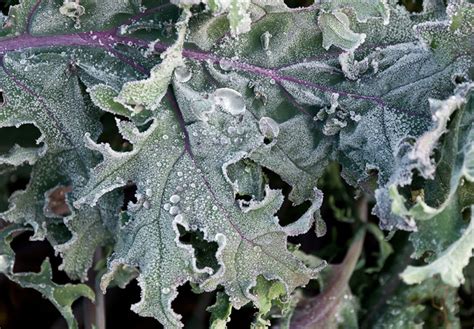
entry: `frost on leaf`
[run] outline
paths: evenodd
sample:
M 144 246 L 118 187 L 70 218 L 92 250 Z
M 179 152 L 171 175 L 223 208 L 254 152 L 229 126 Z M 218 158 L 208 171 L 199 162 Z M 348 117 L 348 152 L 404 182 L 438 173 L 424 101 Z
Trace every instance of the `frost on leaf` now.
M 390 10 L 387 0 L 334 0 L 321 3 L 323 8 L 327 10 L 332 10 L 344 8 L 349 8 L 353 10 L 359 22 L 367 22 L 368 19 L 381 18 L 385 24 L 389 24 Z
M 2 217 L 8 222 L 33 228 L 33 239 L 47 239 L 64 260 L 60 267 L 72 278 L 85 280 L 95 248 L 105 245 L 114 249 L 101 288 L 114 284 L 124 285 L 137 275 L 143 298 L 132 308 L 142 315 L 155 317 L 167 327 L 181 327 L 180 317 L 170 308 L 179 287 L 189 281 L 207 291 L 223 289 L 214 321 L 218 328 L 228 319 L 230 308 L 252 302 L 260 308 L 259 324 L 267 324 L 269 304 L 274 305 L 315 276 L 320 263 L 307 266 L 287 248 L 287 237 L 302 234 L 316 226 L 317 237 L 325 233 L 325 225 L 319 213 L 323 195 L 316 187 L 328 163 L 337 162 L 347 183 L 374 194 L 381 228 L 410 230 L 416 258 L 431 252 L 424 278 L 447 264 L 445 255 L 459 255 L 461 266 L 468 255 L 464 234 L 469 226 L 462 218 L 472 204 L 472 101 L 465 88 L 471 66 L 472 5 L 462 0 L 450 1 L 446 12 L 432 11 L 412 15 L 392 1 L 333 1 L 301 10 L 288 9 L 282 1 L 186 1 L 158 2 L 124 1 L 76 1 L 84 10 L 60 13 L 64 1 L 24 1 L 12 8 L 0 38 L 0 88 L 5 98 L 0 110 L 0 127 L 11 127 L 29 123 L 41 130 L 40 147 L 15 147 L 0 156 L 1 168 L 13 168 L 26 163 L 32 166 L 31 179 L 25 190 L 14 192 Z M 282 191 L 269 187 L 268 171 L 290 185 L 288 200 L 295 205 L 309 205 L 305 213 L 293 223 L 282 227 L 275 216 L 285 198 Z M 104 110 L 113 114 L 122 137 L 134 145 L 131 151 L 121 153 L 98 141 L 102 128 L 99 120 Z M 355 303 L 343 301 L 348 275 L 340 269 L 343 285 L 329 287 L 337 294 L 337 301 L 326 303 L 324 291 L 317 304 L 327 308 L 324 314 L 332 323 L 340 314 L 335 309 L 355 310 Z M 132 183 L 137 187 L 135 199 L 121 212 L 123 200 L 119 189 Z M 198 245 L 179 239 L 185 234 L 202 237 L 200 243 L 214 246 L 203 258 Z M 373 270 L 379 271 L 387 254 L 387 249 Z M 80 27 L 69 16 L 80 16 Z M 371 185 L 376 172 L 378 187 Z M 429 22 L 435 16 L 443 21 Z M 0 267 L 7 264 L 3 256 Z
M 428 265 L 420 266 L 408 266 L 401 274 L 401 278 L 408 284 L 420 283 L 425 280 L 437 274 L 439 275 L 444 282 L 454 287 L 459 287 L 464 281 L 463 269 L 468 265 L 470 259 L 473 255 L 474 243 L 474 216 L 471 216 L 470 224 L 464 231 L 460 237 L 446 250 L 439 255 L 437 259 Z M 471 207 L 470 212 L 474 215 L 474 207 Z
M 334 1 L 322 2 L 318 19 L 318 23 L 323 35 L 323 42 L 322 46 L 327 50 L 333 45 L 348 51 L 352 51 L 365 41 L 366 34 L 353 32 L 350 26 L 350 19 L 347 15 L 345 9 L 349 9 L 353 11 L 358 22 L 366 23 L 369 18 L 382 18 L 384 26 L 389 23 L 390 9 L 386 0 L 367 0 L 361 1 L 355 0 L 338 0 Z
M 154 67 L 151 71 L 148 79 L 144 80 L 127 82 L 119 93 L 115 99 L 135 113 L 139 113 L 145 108 L 153 112 L 157 108 L 167 89 L 173 73 L 175 69 L 184 64 L 181 53 L 187 29 L 187 25 L 192 13 L 186 10 L 183 14 L 182 20 L 177 23 L 178 34 L 176 42 L 164 52 L 161 54 L 162 62 Z
M 131 181 L 137 182 L 137 202 L 129 211 L 130 220 L 121 227 L 115 253 L 110 261 L 109 272 L 103 279 L 104 288 L 113 277 L 115 269 L 124 264 L 141 269 L 138 281 L 142 289 L 142 300 L 133 306 L 133 310 L 144 316 L 153 316 L 166 326 L 180 326 L 179 316 L 170 309 L 171 301 L 177 296 L 177 287 L 188 281 L 198 283 L 203 290 L 212 291 L 222 284 L 233 306 L 238 308 L 253 300 L 251 290 L 258 275 L 283 281 L 287 294 L 314 276 L 317 271 L 306 267 L 286 249 L 286 232 L 274 215 L 284 200 L 280 191 L 267 188 L 263 200 L 253 202 L 243 210 L 234 198 L 234 190 L 223 172 L 223 164 L 240 152 L 248 153 L 263 143 L 263 138 L 250 113 L 244 112 L 237 115 L 229 113 L 225 107 L 217 107 L 208 120 L 191 121 L 183 127 L 179 120 L 179 113 L 174 99 L 169 94 L 163 107 L 157 112 L 150 127 L 142 133 L 130 122 L 117 121 L 122 136 L 134 144 L 133 152 L 116 153 L 107 145 L 99 145 L 88 139 L 88 146 L 103 153 L 104 161 L 95 168 L 90 180 L 83 191 L 83 196 L 74 204 L 78 207 L 87 204 L 93 205 L 106 193 Z M 179 242 L 178 224 L 188 231 L 201 231 L 208 242 L 217 242 L 218 250 L 215 256 L 220 267 L 215 273 L 210 267 L 198 268 L 192 246 Z M 248 138 L 238 140 L 230 140 L 227 127 L 234 127 Z M 188 99 L 181 104 L 185 118 L 191 114 L 186 112 L 192 102 Z M 199 99 L 199 93 L 193 93 L 191 97 Z M 313 218 L 305 226 L 308 231 Z
M 323 34 L 323 40 L 322 45 L 325 49 L 329 49 L 333 45 L 341 48 L 345 50 L 354 50 L 365 41 L 366 35 L 353 32 L 350 28 L 350 21 L 347 15 L 341 11 L 336 11 L 332 12 L 322 12 L 318 18 L 318 23 Z
M 429 169 L 435 158 L 434 150 L 439 149 L 444 156 L 437 160 L 434 175 L 427 180 L 422 188 L 424 192 L 423 197 L 417 196 L 411 207 L 407 207 L 406 199 L 395 186 L 391 186 L 392 204 L 392 210 L 398 215 L 412 218 L 418 221 L 418 231 L 411 234 L 410 238 L 415 248 L 414 257 L 419 258 L 427 251 L 434 254 L 427 260 L 431 263 L 423 267 L 409 267 L 404 274 L 405 281 L 409 283 L 418 282 L 436 273 L 440 273 L 443 280 L 450 285 L 457 286 L 463 281 L 462 270 L 467 264 L 472 252 L 472 220 L 468 226 L 463 218 L 463 213 L 472 211 L 471 206 L 474 202 L 473 195 L 474 185 L 472 165 L 473 161 L 474 138 L 472 85 L 465 84 L 459 87 L 457 93 L 444 101 L 431 101 L 435 123 L 433 129 L 420 137 L 415 144 L 414 148 L 426 146 L 426 151 L 417 153 L 424 161 L 420 163 L 419 158 L 412 159 L 415 153 L 408 153 L 409 158 L 414 160 L 414 165 L 407 168 L 416 168 L 422 175 L 426 170 L 427 160 Z

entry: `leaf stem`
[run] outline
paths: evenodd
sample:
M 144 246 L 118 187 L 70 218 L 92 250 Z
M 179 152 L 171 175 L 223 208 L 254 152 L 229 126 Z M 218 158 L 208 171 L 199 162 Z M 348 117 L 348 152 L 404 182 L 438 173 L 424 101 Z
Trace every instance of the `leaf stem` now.
M 106 329 L 105 304 L 105 297 L 100 288 L 100 280 L 98 280 L 96 269 L 92 268 L 88 283 L 90 287 L 94 290 L 95 296 L 95 302 L 93 305 L 86 300 L 84 300 L 84 327 L 87 329 Z M 96 251 L 94 257 L 94 265 L 103 258 L 103 250 L 99 247 Z

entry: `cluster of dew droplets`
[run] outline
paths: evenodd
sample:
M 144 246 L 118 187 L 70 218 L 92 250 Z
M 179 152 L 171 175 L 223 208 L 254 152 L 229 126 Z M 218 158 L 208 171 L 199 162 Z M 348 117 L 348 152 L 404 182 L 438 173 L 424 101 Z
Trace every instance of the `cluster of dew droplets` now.
M 63 15 L 75 20 L 75 25 L 73 26 L 77 29 L 81 29 L 80 17 L 85 14 L 85 8 L 81 5 L 80 4 L 80 0 L 64 0 L 63 4 L 59 9 L 60 13 Z
M 151 208 L 150 201 L 153 195 L 153 193 L 151 189 L 150 188 L 146 188 L 144 192 L 145 193 L 139 192 L 138 191 L 135 195 L 136 199 L 136 203 L 130 203 L 128 209 L 128 211 L 133 212 L 135 212 L 143 208 L 147 210 Z
M 324 123 L 323 130 L 322 130 L 325 135 L 330 136 L 334 135 L 341 131 L 341 129 L 345 128 L 348 124 L 347 119 L 357 122 L 361 120 L 361 116 L 353 111 L 347 111 L 339 102 L 339 93 L 332 93 L 330 96 L 330 101 L 331 105 L 327 107 L 322 108 L 314 117 L 314 121 L 323 121 Z
M 182 188 L 178 187 L 176 192 L 170 196 L 169 201 L 163 205 L 163 209 L 169 213 L 170 215 L 174 217 L 174 221 L 178 223 L 183 223 L 184 217 L 180 208 L 181 196 L 177 193 L 182 192 Z M 180 171 L 176 173 L 180 177 L 184 174 Z

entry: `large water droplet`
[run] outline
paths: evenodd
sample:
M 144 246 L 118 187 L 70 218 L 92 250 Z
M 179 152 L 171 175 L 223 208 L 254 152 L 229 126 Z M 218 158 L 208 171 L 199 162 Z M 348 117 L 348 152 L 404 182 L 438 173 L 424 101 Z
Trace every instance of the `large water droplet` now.
M 169 209 L 169 213 L 172 215 L 177 215 L 179 212 L 179 208 L 177 206 L 173 206 Z
M 174 204 L 178 203 L 180 200 L 181 199 L 180 196 L 175 194 L 176 195 L 172 195 L 170 198 L 170 202 Z
M 269 117 L 262 117 L 259 121 L 259 128 L 264 137 L 269 139 L 272 140 L 276 138 L 279 134 L 280 130 L 279 124 L 271 118 Z
M 188 67 L 184 66 L 178 66 L 174 71 L 174 76 L 177 81 L 182 83 L 186 82 L 190 80 L 192 76 L 192 72 L 191 71 Z
M 228 112 L 233 115 L 239 115 L 245 113 L 246 107 L 242 95 L 238 92 L 232 89 L 226 88 L 219 88 L 212 94 L 212 98 L 215 104 L 219 106 L 224 110 Z

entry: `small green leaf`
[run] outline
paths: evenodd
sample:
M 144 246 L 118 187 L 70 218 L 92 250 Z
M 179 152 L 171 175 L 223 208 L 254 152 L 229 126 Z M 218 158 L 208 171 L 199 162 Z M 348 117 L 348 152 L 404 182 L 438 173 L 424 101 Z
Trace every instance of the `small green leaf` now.
M 232 305 L 229 300 L 229 297 L 225 293 L 221 292 L 217 292 L 216 297 L 216 302 L 212 305 L 206 309 L 211 313 L 210 322 L 210 329 L 223 329 L 227 328 L 227 323 L 230 319 L 230 317 L 232 310 Z
M 13 272 L 14 261 L 15 257 L 14 253 L 10 246 L 14 234 L 30 230 L 13 224 L 0 231 L 0 272 L 4 274 L 11 280 L 26 288 L 32 288 L 38 291 L 54 305 L 65 319 L 70 329 L 77 329 L 78 326 L 73 314 L 71 307 L 74 301 L 81 297 L 85 297 L 94 302 L 94 293 L 87 285 L 81 284 L 71 284 L 61 285 L 57 284 L 52 281 L 52 271 L 50 263 L 48 259 L 43 262 L 39 273 L 21 273 Z

